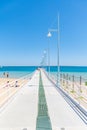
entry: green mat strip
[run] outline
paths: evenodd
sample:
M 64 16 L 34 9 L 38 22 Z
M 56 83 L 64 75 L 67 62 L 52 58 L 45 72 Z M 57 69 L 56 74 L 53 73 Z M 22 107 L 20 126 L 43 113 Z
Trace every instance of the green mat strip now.
M 39 95 L 38 108 L 38 113 L 36 125 L 36 130 L 52 130 L 51 122 L 48 114 L 48 110 L 46 101 L 44 89 L 41 76 L 41 72 L 40 74 L 39 83 L 39 93 L 38 97 Z

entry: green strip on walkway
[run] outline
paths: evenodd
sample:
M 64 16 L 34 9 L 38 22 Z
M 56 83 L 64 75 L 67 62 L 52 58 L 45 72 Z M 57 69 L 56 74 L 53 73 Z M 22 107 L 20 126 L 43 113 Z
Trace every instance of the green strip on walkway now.
M 46 101 L 45 94 L 42 81 L 41 74 L 40 72 L 39 85 L 39 95 L 38 108 L 38 113 L 36 126 L 36 130 L 52 130 L 50 118 L 49 118 L 47 105 Z

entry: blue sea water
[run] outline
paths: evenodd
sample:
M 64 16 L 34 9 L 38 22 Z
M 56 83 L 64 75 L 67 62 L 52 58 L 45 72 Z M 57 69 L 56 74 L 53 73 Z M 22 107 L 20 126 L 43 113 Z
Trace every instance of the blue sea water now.
M 69 75 L 73 75 L 77 77 L 83 76 L 82 77 L 82 78 L 87 79 L 87 66 L 60 66 L 60 73 L 68 73 Z M 50 68 L 50 72 L 55 75 L 57 74 L 57 68 L 58 70 L 57 66 L 51 66 Z M 47 70 L 48 72 L 48 67 L 46 68 Z
M 4 77 L 3 73 L 4 75 L 4 72 L 9 74 L 9 77 L 12 78 L 19 78 L 26 75 L 34 72 L 38 67 L 36 66 L 2 66 L 4 67 L 0 67 L 0 77 Z
M 60 66 L 60 72 L 86 72 L 87 74 L 87 67 L 85 66 Z M 57 72 L 57 66 L 51 66 L 50 69 L 51 72 Z M 47 69 L 48 71 L 48 66 Z
M 0 71 L 25 71 L 30 72 L 34 71 L 39 67 L 35 66 L 2 66 L 1 68 L 0 66 Z
M 0 67 L 0 77 L 3 77 L 3 73 L 6 72 L 10 73 L 9 74 L 9 77 L 12 78 L 18 78 L 27 74 L 34 72 L 38 67 L 39 66 L 2 66 L 4 67 Z M 87 78 L 87 67 L 85 66 L 60 66 L 60 72 L 72 74 L 74 74 L 78 76 L 82 75 L 83 76 Z M 56 75 L 57 71 L 57 66 L 50 66 L 50 71 L 51 73 L 55 73 Z M 46 67 L 45 68 L 48 72 L 48 67 Z

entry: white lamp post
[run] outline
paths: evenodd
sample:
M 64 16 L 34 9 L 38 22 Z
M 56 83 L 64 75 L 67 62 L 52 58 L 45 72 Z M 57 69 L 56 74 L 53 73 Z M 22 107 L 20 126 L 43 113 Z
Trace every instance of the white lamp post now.
M 48 73 L 50 77 L 50 50 L 49 43 L 49 39 L 48 42 Z M 49 32 L 47 36 L 49 38 L 52 36 L 50 32 Z
M 47 52 L 48 51 L 44 50 L 44 60 L 45 68 L 46 70 L 47 62 Z
M 48 36 L 51 37 L 51 35 L 52 37 L 51 32 L 57 32 L 58 33 L 58 37 L 57 35 L 58 38 L 57 43 L 57 85 L 59 88 L 60 84 L 60 68 L 59 57 L 59 53 L 60 39 L 60 34 L 59 21 L 59 15 L 58 13 L 58 18 L 57 29 L 49 29 L 49 31 Z
M 46 66 L 46 52 L 47 54 L 46 50 L 44 50 L 42 58 L 41 65 L 43 68 L 44 70 Z
M 44 54 L 42 57 L 42 67 L 44 70 Z

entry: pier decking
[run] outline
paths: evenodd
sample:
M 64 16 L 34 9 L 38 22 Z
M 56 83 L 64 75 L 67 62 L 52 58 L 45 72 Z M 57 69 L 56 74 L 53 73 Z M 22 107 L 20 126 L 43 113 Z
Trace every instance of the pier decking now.
M 82 130 L 87 130 L 87 126 L 82 120 L 75 112 L 70 106 L 58 92 L 53 84 L 51 83 L 42 70 L 40 70 L 42 71 L 36 71 L 29 83 L 24 86 L 5 107 L 3 105 L 3 109 L 0 113 L 0 130 L 38 130 L 38 124 L 37 122 L 38 118 L 40 122 L 40 120 L 39 116 L 41 116 L 40 110 L 39 107 L 43 103 L 42 100 L 44 100 L 45 104 L 46 112 L 45 112 L 47 119 L 50 119 L 50 123 L 49 121 L 50 126 L 52 125 L 52 130 L 77 130 L 77 129 Z M 41 101 L 40 94 L 41 94 L 40 91 L 43 91 L 43 98 Z M 41 121 L 40 127 L 42 123 L 42 128 L 39 129 L 39 130 L 43 130 L 43 124 Z M 42 86 L 40 89 L 40 87 L 39 80 Z M 49 125 L 45 123 L 44 126 Z M 40 72 L 41 72 L 41 77 L 40 76 Z M 40 80 L 39 78 L 42 78 L 41 79 L 41 82 Z M 42 102 L 40 105 L 40 101 Z M 50 129 L 47 130 L 51 130 L 51 126 Z M 41 111 L 42 113 L 42 108 Z M 45 130 L 45 126 L 44 129 Z

